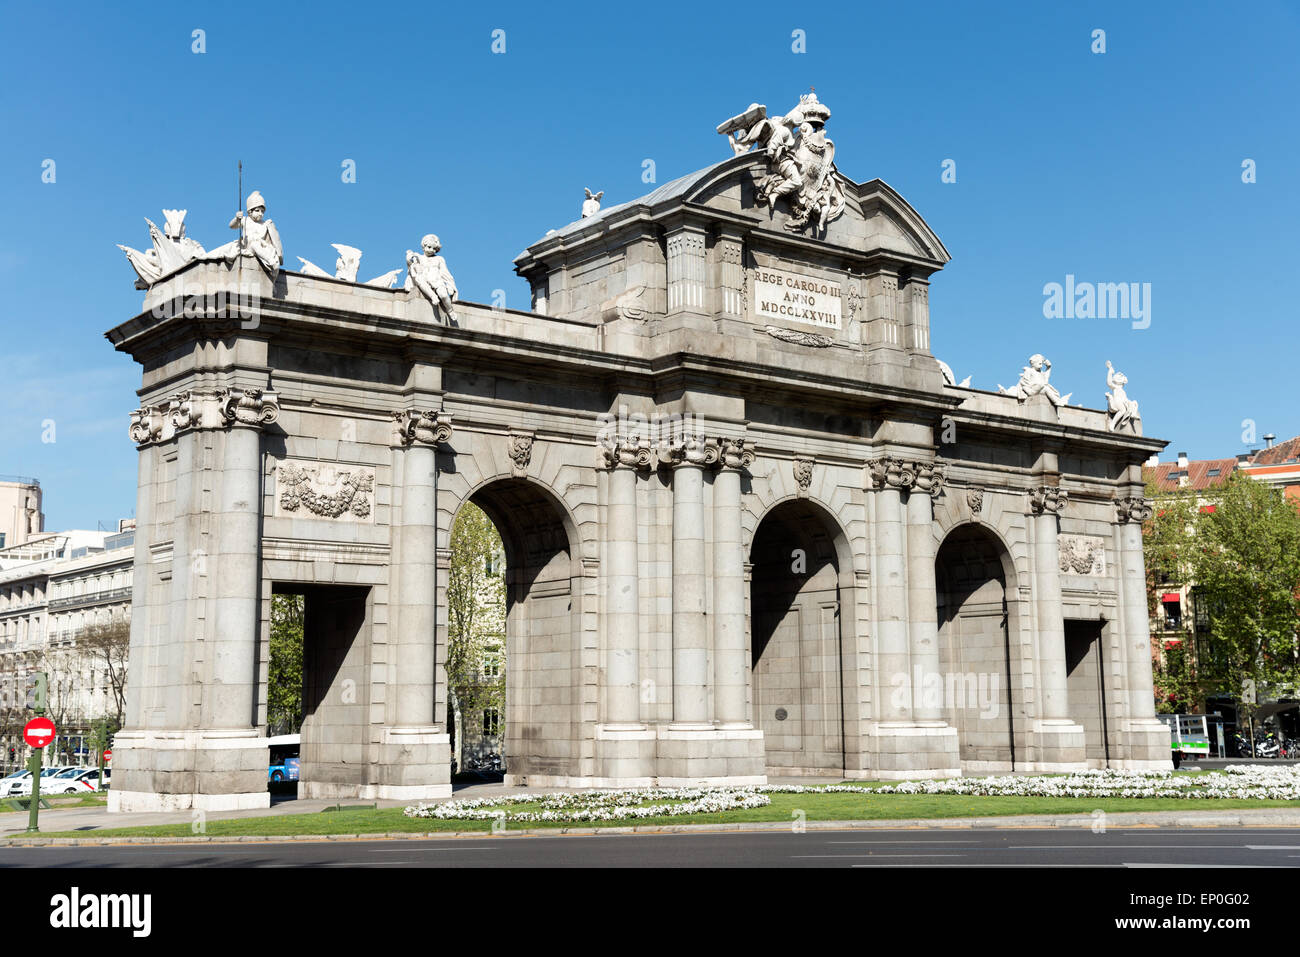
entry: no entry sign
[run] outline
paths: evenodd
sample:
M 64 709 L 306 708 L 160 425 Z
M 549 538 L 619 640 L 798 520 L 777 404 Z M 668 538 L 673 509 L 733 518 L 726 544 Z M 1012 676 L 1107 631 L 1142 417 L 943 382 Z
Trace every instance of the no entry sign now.
M 49 718 L 39 717 L 28 722 L 24 728 L 24 738 L 29 746 L 39 749 L 48 745 L 55 738 L 56 729 L 54 724 Z

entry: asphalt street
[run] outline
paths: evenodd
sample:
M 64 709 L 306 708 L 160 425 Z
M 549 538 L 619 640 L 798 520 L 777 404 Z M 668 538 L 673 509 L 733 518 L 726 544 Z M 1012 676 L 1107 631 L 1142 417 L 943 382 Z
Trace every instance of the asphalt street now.
M 577 867 L 985 868 L 990 867 L 1300 867 L 1300 828 L 1109 828 L 1098 834 L 1089 829 L 1056 827 L 941 830 L 837 830 L 728 832 L 591 836 L 472 836 L 440 839 L 364 840 L 186 845 L 126 845 L 87 847 L 0 847 L 0 867 L 236 867 L 436 867 L 440 868 Z

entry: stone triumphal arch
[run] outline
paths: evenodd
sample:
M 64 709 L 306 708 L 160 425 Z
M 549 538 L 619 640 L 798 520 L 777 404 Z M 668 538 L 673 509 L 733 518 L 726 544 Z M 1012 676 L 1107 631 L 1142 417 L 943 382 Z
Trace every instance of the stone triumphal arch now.
M 269 609 L 277 591 L 307 596 L 301 794 L 412 799 L 450 794 L 445 662 L 450 528 L 464 502 L 480 504 L 502 532 L 507 566 L 506 770 L 512 783 L 596 786 L 765 781 L 768 774 L 841 773 L 853 778 L 922 778 L 976 771 L 1168 766 L 1168 733 L 1153 717 L 1142 545 L 1141 462 L 1164 444 L 1141 436 L 1135 405 L 1118 389 L 1108 411 L 1069 404 L 1049 383 L 1050 363 L 1036 355 L 1013 387 L 996 393 L 959 385 L 930 352 L 929 283 L 950 255 L 919 214 L 883 181 L 855 183 L 838 172 L 824 106 L 809 95 L 783 117 L 756 106 L 720 126 L 734 156 L 609 209 L 590 197 L 579 220 L 545 234 L 514 261 L 533 292 L 529 311 L 460 302 L 437 236 L 409 255 L 407 288 L 392 288 L 398 270 L 358 283 L 359 250 L 340 244 L 338 270 L 286 271 L 280 234 L 255 193 L 237 239 L 209 253 L 184 235 L 184 211 L 171 210 L 149 253 L 126 250 L 146 292 L 142 311 L 107 334 L 144 369 L 130 433 L 140 452 L 127 727 L 115 739 L 114 810 L 266 805 Z

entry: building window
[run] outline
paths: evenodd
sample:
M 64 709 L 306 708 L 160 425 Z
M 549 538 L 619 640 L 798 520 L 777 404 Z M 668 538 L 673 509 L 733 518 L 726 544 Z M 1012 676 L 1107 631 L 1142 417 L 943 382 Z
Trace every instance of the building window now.
M 482 717 L 482 721 L 483 735 L 488 737 L 495 736 L 499 733 L 500 723 L 500 716 L 497 708 L 489 708 L 484 710 Z
M 484 653 L 483 662 L 482 673 L 484 677 L 491 678 L 499 677 L 501 672 L 501 659 L 499 651 L 489 651 Z

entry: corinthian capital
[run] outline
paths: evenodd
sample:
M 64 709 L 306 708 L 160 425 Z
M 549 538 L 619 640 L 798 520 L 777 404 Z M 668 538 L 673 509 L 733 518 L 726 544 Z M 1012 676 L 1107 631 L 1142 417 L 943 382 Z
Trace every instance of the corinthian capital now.
M 410 446 L 417 443 L 435 445 L 447 442 L 453 433 L 450 413 L 410 409 L 393 413 L 397 429 L 399 442 L 404 446 Z
M 755 461 L 755 449 L 753 441 L 737 438 L 725 438 L 720 440 L 721 464 L 723 468 L 738 470 L 747 469 Z
M 606 436 L 601 439 L 601 451 L 603 464 L 606 469 L 620 468 L 649 469 L 654 462 L 654 451 L 646 438 L 635 432 L 625 436 Z
M 946 476 L 942 466 L 933 463 L 917 462 L 915 466 L 915 476 L 914 489 L 920 492 L 927 493 L 936 498 L 941 494 L 946 480 Z
M 1146 499 L 1140 496 L 1129 496 L 1116 499 L 1117 520 L 1121 523 L 1135 522 L 1140 523 L 1149 519 L 1152 514 L 1152 506 Z
M 917 480 L 917 467 L 915 463 L 911 463 L 896 457 L 882 456 L 868 461 L 867 465 L 873 488 L 878 489 L 890 488 L 904 490 L 912 488 Z M 942 485 L 942 476 L 939 483 Z
M 277 421 L 279 410 L 278 395 L 271 390 L 249 389 L 237 390 L 223 389 L 217 394 L 218 405 L 223 422 L 227 426 L 259 427 Z
M 1045 513 L 1058 514 L 1063 510 L 1068 500 L 1068 492 L 1056 486 L 1038 486 L 1029 491 L 1029 502 L 1032 513 L 1036 515 Z
M 660 451 L 661 459 L 675 467 L 682 466 L 703 468 L 718 463 L 720 456 L 719 441 L 696 433 L 682 432 L 661 444 Z
M 164 423 L 164 416 L 165 406 L 156 405 L 142 407 L 130 413 L 129 437 L 140 447 L 156 441 L 160 438 Z

